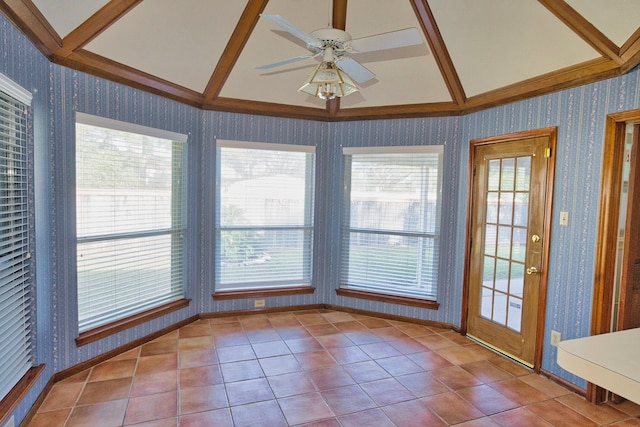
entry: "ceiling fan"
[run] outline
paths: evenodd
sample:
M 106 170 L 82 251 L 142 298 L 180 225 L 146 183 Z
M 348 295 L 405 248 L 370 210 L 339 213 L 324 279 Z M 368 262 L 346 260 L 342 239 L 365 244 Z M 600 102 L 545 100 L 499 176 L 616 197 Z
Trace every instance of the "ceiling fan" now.
M 359 90 L 355 82 L 363 83 L 374 78 L 376 75 L 349 55 L 353 54 L 362 53 L 422 44 L 423 40 L 417 28 L 410 28 L 354 39 L 345 31 L 331 27 L 316 30 L 310 33 L 305 32 L 279 15 L 262 14 L 261 17 L 273 22 L 294 36 L 306 43 L 306 47 L 312 53 L 256 67 L 263 70 L 269 69 L 316 57 L 322 55 L 322 61 L 309 76 L 299 91 L 324 99 L 330 99 L 347 95 Z

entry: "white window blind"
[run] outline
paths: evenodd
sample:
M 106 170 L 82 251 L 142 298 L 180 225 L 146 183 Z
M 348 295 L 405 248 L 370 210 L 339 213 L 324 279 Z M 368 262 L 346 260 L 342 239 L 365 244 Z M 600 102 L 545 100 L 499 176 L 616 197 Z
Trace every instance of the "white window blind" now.
M 14 83 L 5 91 L 7 79 L 1 75 L 0 82 L 0 280 L 0 401 L 4 398 L 32 366 L 31 321 L 31 283 L 29 241 L 29 226 L 27 129 L 29 94 Z
M 76 206 L 77 228 L 77 275 L 79 330 L 83 331 L 182 298 L 184 282 L 184 219 L 185 215 L 184 186 L 186 136 L 79 113 L 76 124 Z
M 277 144 L 255 143 L 218 140 L 218 171 L 216 227 L 217 244 L 216 251 L 216 286 L 217 290 L 268 288 L 311 284 L 313 231 L 314 161 L 315 147 Z
M 441 188 L 442 146 L 344 148 L 345 162 L 345 206 L 343 228 L 341 287 L 411 297 L 436 300 L 437 293 Z

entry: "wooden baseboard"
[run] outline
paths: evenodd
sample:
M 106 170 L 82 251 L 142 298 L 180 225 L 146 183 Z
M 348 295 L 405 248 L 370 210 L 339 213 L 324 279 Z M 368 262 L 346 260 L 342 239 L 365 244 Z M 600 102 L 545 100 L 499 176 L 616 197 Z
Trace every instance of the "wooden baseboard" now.
M 438 310 L 440 304 L 436 301 L 404 296 L 379 293 L 375 292 L 342 288 L 337 288 L 335 295 L 381 302 L 393 304 L 403 305 L 434 310 Z
M 49 378 L 47 383 L 43 389 L 40 393 L 32 406 L 21 423 L 20 422 L 20 426 L 28 426 L 31 422 L 33 418 L 36 414 L 39 408 L 42 404 L 47 396 L 49 392 L 55 383 L 53 376 Z
M 124 345 L 111 350 L 80 363 L 74 366 L 58 372 L 53 375 L 53 381 L 57 382 L 83 371 L 91 367 L 139 346 L 184 326 L 197 320 L 198 320 L 199 316 L 195 315 L 143 337 L 132 341 Z
M 541 369 L 540 374 L 546 377 L 552 381 L 560 385 L 574 393 L 586 398 L 586 390 L 582 389 L 562 378 L 548 371 Z
M 216 292 L 211 296 L 215 300 L 223 300 L 242 299 L 257 298 L 274 297 L 295 295 L 308 294 L 313 294 L 315 291 L 315 287 L 307 286 L 298 286 L 294 287 L 272 288 L 267 288 L 241 291 L 237 290 L 227 291 L 220 291 Z
M 399 321 L 417 324 L 424 326 L 430 326 L 445 329 L 449 329 L 459 333 L 459 329 L 450 323 L 439 322 L 383 313 L 334 305 L 330 304 L 310 304 L 304 305 L 253 309 L 237 310 L 222 312 L 213 312 L 200 314 L 200 319 L 206 319 L 249 315 L 263 313 L 272 313 L 292 311 L 317 310 L 330 310 L 381 318 L 386 320 Z
M 0 425 L 3 425 L 7 419 L 37 381 L 45 368 L 44 363 L 30 368 L 24 375 L 5 397 L 0 402 Z
M 328 304 L 324 304 L 324 308 L 331 310 L 340 311 L 349 313 L 381 318 L 383 319 L 418 324 L 424 326 L 430 326 L 445 329 L 450 329 L 458 333 L 460 329 L 448 323 L 413 318 L 405 316 L 395 315 L 371 311 L 346 307 Z
M 326 308 L 326 304 L 311 304 L 307 305 L 303 305 L 280 307 L 259 308 L 253 309 L 234 310 L 230 311 L 201 313 L 199 316 L 200 319 L 207 319 L 227 317 L 241 316 L 265 313 L 273 313 L 290 311 L 313 310 L 323 309 Z

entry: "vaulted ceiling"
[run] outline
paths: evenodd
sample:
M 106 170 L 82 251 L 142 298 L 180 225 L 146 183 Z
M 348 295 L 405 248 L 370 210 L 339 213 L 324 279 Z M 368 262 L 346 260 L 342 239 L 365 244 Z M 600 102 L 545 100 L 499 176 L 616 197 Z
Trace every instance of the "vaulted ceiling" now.
M 148 91 L 204 109 L 331 121 L 452 115 L 463 114 L 533 96 L 600 80 L 627 72 L 640 62 L 640 0 L 109 0 L 1 0 L 0 10 L 53 62 Z M 314 58 L 263 71 L 255 67 L 310 53 L 304 43 L 268 20 L 259 17 L 262 13 L 280 15 L 307 33 L 330 25 L 348 31 L 353 39 L 415 26 L 424 38 L 421 45 L 356 54 L 355 58 L 376 76 L 360 86 L 360 91 L 343 98 L 326 101 L 296 91 L 321 59 Z

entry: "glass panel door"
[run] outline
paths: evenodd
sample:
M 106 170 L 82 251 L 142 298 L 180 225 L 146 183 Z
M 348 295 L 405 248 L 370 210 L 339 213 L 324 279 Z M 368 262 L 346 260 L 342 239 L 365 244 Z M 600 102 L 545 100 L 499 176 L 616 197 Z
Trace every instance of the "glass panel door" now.
M 538 325 L 544 318 L 544 304 L 540 305 L 546 288 L 546 276 L 543 266 L 547 264 L 548 244 L 545 234 L 550 227 L 548 223 L 550 205 L 546 198 L 552 187 L 550 180 L 550 135 L 487 142 L 483 141 L 473 146 L 474 175 L 472 184 L 470 241 L 471 245 L 469 260 L 467 314 L 467 335 L 530 366 L 535 362 Z

